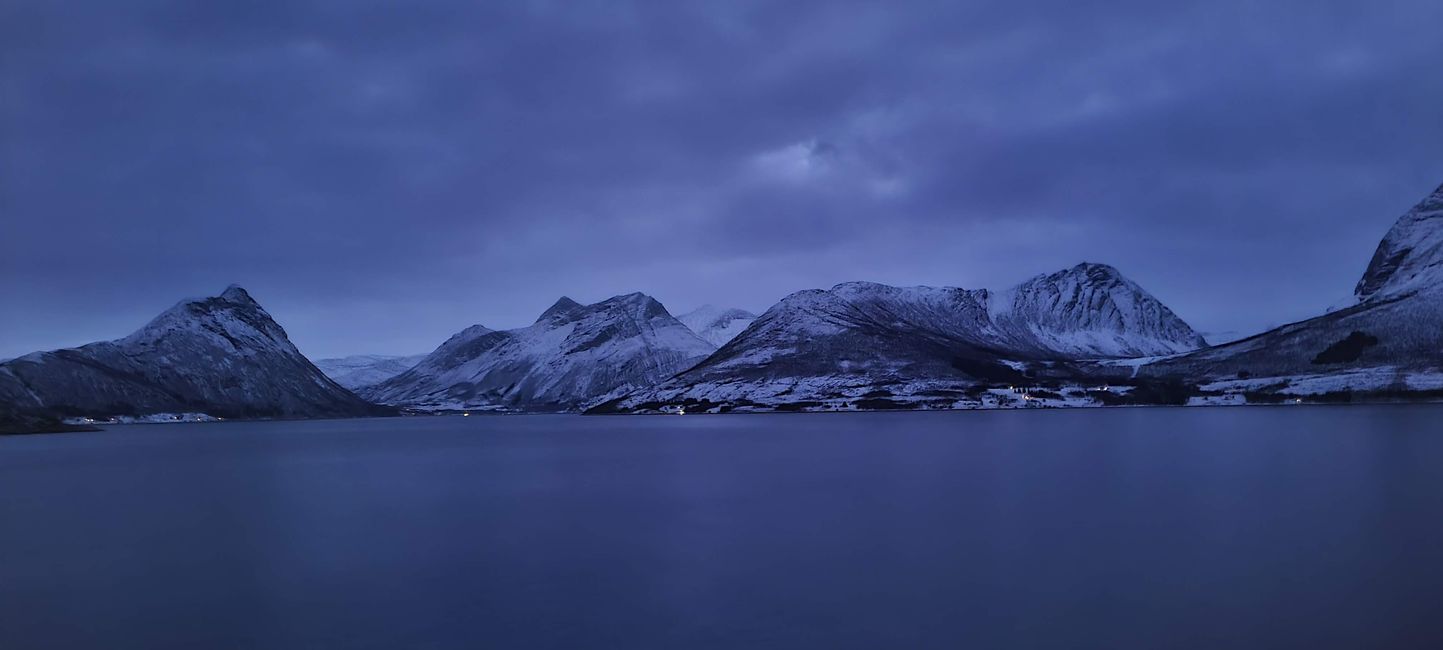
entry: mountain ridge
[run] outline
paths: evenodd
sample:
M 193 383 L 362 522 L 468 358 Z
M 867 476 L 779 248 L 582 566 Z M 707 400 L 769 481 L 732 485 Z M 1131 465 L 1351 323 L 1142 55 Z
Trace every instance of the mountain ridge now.
M 320 360 L 333 373 L 372 371 L 377 381 L 345 379 L 367 397 L 397 405 L 433 410 L 464 409 L 645 412 L 669 403 L 750 408 L 967 408 L 1017 404 L 1006 392 L 1036 390 L 1107 394 L 1063 399 L 1055 405 L 1118 403 L 1240 403 L 1309 397 L 1443 395 L 1443 185 L 1393 222 L 1354 288 L 1354 301 L 1315 317 L 1213 347 L 1167 306 L 1112 266 L 1088 262 L 1031 278 L 1004 290 L 892 286 L 859 280 L 789 294 L 760 315 L 706 305 L 677 319 L 652 297 L 635 291 L 585 306 L 563 295 L 527 327 L 499 331 L 473 324 L 420 358 L 376 355 Z M 125 337 L 0 361 L 0 413 L 7 422 L 50 421 L 57 417 L 203 412 L 222 417 L 337 417 L 391 413 L 352 393 L 300 353 L 274 318 L 242 286 L 232 284 L 215 296 L 182 300 Z
M 448 340 L 411 369 L 381 383 L 362 390 L 363 395 L 380 402 L 408 407 L 433 409 L 566 411 L 578 409 L 661 380 L 703 358 L 716 349 L 674 318 L 657 300 L 636 291 L 584 306 L 562 297 L 530 326 L 503 331 L 469 328 Z
M 988 383 L 1020 382 L 1027 378 L 1026 366 L 1062 363 L 1084 357 L 1117 357 L 1124 353 L 1169 354 L 1206 345 L 1200 335 L 1158 301 L 1110 266 L 1084 263 L 1055 273 L 1040 275 L 1002 292 L 948 287 L 899 287 L 864 281 L 845 282 L 828 289 L 803 290 L 786 296 L 706 360 L 653 388 L 640 390 L 606 406 L 605 410 L 624 410 L 675 401 L 715 404 L 852 403 L 870 394 L 943 390 Z

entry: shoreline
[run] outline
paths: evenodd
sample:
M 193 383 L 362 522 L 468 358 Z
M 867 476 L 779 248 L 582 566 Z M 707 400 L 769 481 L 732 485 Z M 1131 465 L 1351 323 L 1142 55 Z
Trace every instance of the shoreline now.
M 1421 400 L 1386 400 L 1343 402 L 1312 401 L 1272 403 L 1208 404 L 1183 405 L 1173 404 L 1120 404 L 1088 406 L 1042 406 L 963 408 L 915 408 L 800 410 L 736 410 L 720 413 L 697 412 L 684 414 L 688 416 L 832 415 L 894 413 L 898 414 L 919 413 L 1018 412 L 1092 411 L 1126 409 L 1212 409 L 1324 407 L 1333 408 L 1385 406 L 1396 407 L 1426 406 L 1443 404 L 1443 398 Z M 447 417 L 470 417 L 458 412 L 414 413 L 391 416 L 229 419 L 210 421 L 96 423 L 92 425 L 63 425 L 59 427 L 24 430 L 0 430 L 0 437 L 13 436 L 54 435 L 103 432 L 135 426 L 156 425 L 220 425 L 234 423 L 327 421 Z M 617 412 L 594 413 L 571 411 L 523 411 L 503 412 L 471 412 L 476 417 L 539 416 L 619 417 L 679 417 L 674 413 L 650 412 L 637 413 Z

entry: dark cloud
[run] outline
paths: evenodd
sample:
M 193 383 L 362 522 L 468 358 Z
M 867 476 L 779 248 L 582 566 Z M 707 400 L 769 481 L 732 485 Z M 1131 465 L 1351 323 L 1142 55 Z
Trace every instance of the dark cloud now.
M 312 355 L 424 351 L 465 325 L 514 326 L 529 322 L 561 293 L 588 301 L 638 289 L 679 311 L 710 301 L 760 310 L 792 290 L 854 280 L 995 287 L 1086 259 L 1116 264 L 1203 330 L 1250 330 L 1308 315 L 1346 295 L 1391 220 L 1443 179 L 1442 44 L 1443 5 L 1432 2 L 725 2 L 252 2 L 7 2 L 0 12 L 0 305 L 0 357 L 124 334 L 181 296 L 213 293 L 232 281 L 247 285 Z

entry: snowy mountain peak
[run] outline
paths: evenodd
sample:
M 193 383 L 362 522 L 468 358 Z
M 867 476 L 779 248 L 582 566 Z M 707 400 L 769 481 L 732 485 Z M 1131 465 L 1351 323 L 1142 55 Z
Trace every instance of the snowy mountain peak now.
M 660 302 L 646 294 L 638 292 L 616 296 L 582 309 L 583 312 L 598 311 L 618 311 L 626 313 L 633 317 L 648 319 L 654 319 L 663 318 L 670 321 L 676 321 Z
M 207 337 L 240 351 L 252 352 L 262 348 L 297 357 L 301 356 L 291 343 L 285 332 L 261 306 L 241 287 L 233 284 L 218 296 L 184 300 L 159 315 L 146 325 L 125 338 L 121 342 L 149 345 L 164 338 L 180 335 Z
M 677 318 L 703 339 L 718 347 L 723 346 L 756 320 L 757 316 L 745 310 L 734 308 L 722 308 L 708 304 Z
M 568 322 L 576 320 L 598 311 L 617 310 L 629 311 L 640 317 L 650 318 L 664 315 L 670 319 L 670 315 L 660 303 L 644 293 L 634 292 L 615 296 L 591 305 L 582 305 L 567 297 L 563 296 L 542 314 L 534 323 L 539 324 L 550 321 Z
M 1093 281 L 1128 281 L 1116 268 L 1110 265 L 1100 263 L 1082 262 L 1070 268 L 1051 275 L 1082 275 Z
M 476 339 L 491 333 L 495 331 L 483 325 L 477 324 L 466 328 L 454 335 L 450 337 L 437 348 L 436 352 L 453 349 L 465 343 Z
M 863 295 L 889 292 L 899 288 L 875 282 L 865 281 L 848 281 L 834 285 L 831 290 L 834 293 L 845 295 Z
M 1443 287 L 1443 186 L 1439 186 L 1434 192 L 1398 219 L 1380 243 L 1367 269 L 1355 289 L 1355 297 L 1361 302 L 1377 296 L 1391 296 L 1415 292 L 1429 287 Z
M 989 295 L 989 311 L 1000 328 L 1012 332 L 1021 342 L 1030 339 L 1038 348 L 1071 357 L 1120 357 L 1153 356 L 1184 352 L 1204 347 L 1207 342 L 1185 322 L 1149 293 L 1123 275 L 1115 268 L 1105 264 L 1083 263 L 1065 270 L 1032 278 L 1008 290 Z
M 561 317 L 583 307 L 580 304 L 566 296 L 562 296 L 550 307 L 541 314 L 535 322 L 539 323 L 555 317 Z
M 230 284 L 218 297 L 221 299 L 230 302 L 253 305 L 258 305 L 252 296 L 242 287 L 238 284 Z
M 701 306 L 685 314 L 678 315 L 677 318 L 689 326 L 688 319 L 701 321 L 713 318 L 720 314 L 725 310 L 709 303 Z

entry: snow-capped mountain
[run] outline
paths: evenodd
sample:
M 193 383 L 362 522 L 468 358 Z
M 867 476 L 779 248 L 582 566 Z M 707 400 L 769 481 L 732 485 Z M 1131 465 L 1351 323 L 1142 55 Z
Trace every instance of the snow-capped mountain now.
M 34 353 L 0 364 L 0 400 L 21 410 L 63 416 L 141 415 L 168 412 L 200 412 L 219 417 L 309 417 L 366 415 L 384 412 L 336 384 L 307 360 L 289 340 L 285 332 L 243 288 L 233 285 L 216 297 L 182 301 L 124 339 L 89 344 L 79 348 Z
M 684 324 L 703 339 L 718 347 L 724 345 L 747 328 L 758 317 L 754 314 L 737 308 L 725 309 L 708 304 L 686 314 L 676 317 Z
M 1012 339 L 1011 348 L 1031 349 L 1068 358 L 1157 356 L 1185 352 L 1205 347 L 1207 341 L 1168 308 L 1140 287 L 1108 265 L 1084 263 L 1069 269 L 1031 279 L 1013 288 L 990 296 L 989 310 L 995 324 Z
M 980 385 L 1022 382 L 1031 366 L 1048 366 L 1074 359 L 1175 353 L 1206 345 L 1195 331 L 1141 288 L 1105 265 L 1082 264 L 1062 272 L 1039 276 L 1004 292 L 930 287 L 897 287 L 865 282 L 848 282 L 826 290 L 809 290 L 792 294 L 760 316 L 751 326 L 699 365 L 659 385 L 608 405 L 605 410 L 647 410 L 660 404 L 691 403 L 766 406 L 845 403 L 922 392 L 956 392 Z
M 1354 391 L 1385 391 L 1396 393 L 1443 388 L 1443 356 L 1443 186 L 1400 218 L 1383 239 L 1356 288 L 1357 303 L 1302 322 L 1290 324 L 1242 340 L 1142 366 L 1139 375 L 1172 377 L 1224 390 L 1279 391 L 1297 390 L 1300 384 L 1316 385 L 1319 392 Z
M 314 364 L 329 377 L 341 385 L 353 391 L 391 378 L 411 368 L 427 356 L 423 354 L 406 356 L 386 355 L 355 355 L 344 357 L 315 360 Z
M 493 331 L 477 326 L 457 334 L 408 371 L 361 392 L 382 403 L 434 409 L 491 409 L 559 411 L 582 408 L 658 382 L 703 359 L 715 349 L 667 312 L 661 304 L 645 294 L 633 293 L 585 306 L 563 297 L 528 327 L 506 331 Z

